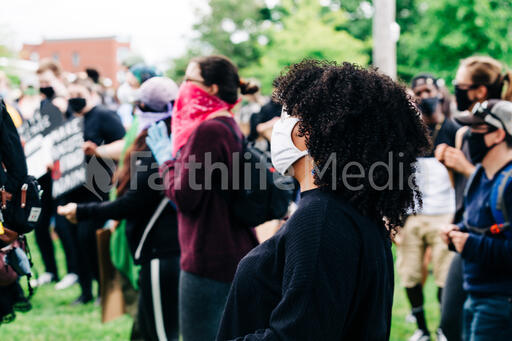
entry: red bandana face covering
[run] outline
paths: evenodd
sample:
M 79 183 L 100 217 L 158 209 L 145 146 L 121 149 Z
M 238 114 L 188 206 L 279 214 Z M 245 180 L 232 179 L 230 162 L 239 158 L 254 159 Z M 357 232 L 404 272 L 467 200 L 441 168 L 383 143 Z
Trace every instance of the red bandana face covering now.
M 235 104 L 230 104 L 215 96 L 209 94 L 198 86 L 191 82 L 184 82 L 181 86 L 175 102 L 173 116 L 171 126 L 173 150 L 172 153 L 174 158 L 180 149 L 185 144 L 192 133 L 197 127 L 201 123 L 207 119 L 211 115 L 223 110 L 229 111 L 233 108 Z

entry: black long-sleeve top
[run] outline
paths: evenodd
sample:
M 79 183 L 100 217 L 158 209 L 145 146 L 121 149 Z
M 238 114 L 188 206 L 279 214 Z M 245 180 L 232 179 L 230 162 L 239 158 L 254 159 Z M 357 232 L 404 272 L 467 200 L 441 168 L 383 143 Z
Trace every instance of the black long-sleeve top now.
M 15 193 L 20 191 L 21 187 L 27 176 L 27 167 L 24 153 L 18 133 L 2 99 L 0 97 L 0 183 L 0 187 L 5 186 L 6 192 Z M 3 213 L 3 217 L 6 226 L 19 233 L 24 233 L 29 232 L 16 228 L 16 224 L 10 224 L 13 218 L 10 214 Z M 0 241 L 0 248 L 6 246 L 5 242 Z
M 315 189 L 303 193 L 297 210 L 276 235 L 250 252 L 239 264 L 231 289 L 218 335 L 217 340 L 285 340 L 289 341 L 306 340 L 389 340 L 393 294 L 393 264 L 389 234 L 384 227 L 360 215 L 346 200 L 331 192 Z
M 136 177 L 136 182 L 132 181 L 128 190 L 114 201 L 98 202 L 79 204 L 77 208 L 77 219 L 80 220 L 92 218 L 108 220 L 113 219 L 117 220 L 126 219 L 126 234 L 133 255 L 138 246 L 145 228 L 160 202 L 164 198 L 162 180 L 158 172 L 158 166 L 151 152 L 148 150 L 138 156 L 136 160 L 125 160 L 133 163 L 131 174 Z M 177 232 L 177 221 L 176 212 L 172 206 L 168 204 L 154 225 L 143 246 L 140 259 L 137 263 L 144 263 L 152 259 L 176 256 L 180 254 Z

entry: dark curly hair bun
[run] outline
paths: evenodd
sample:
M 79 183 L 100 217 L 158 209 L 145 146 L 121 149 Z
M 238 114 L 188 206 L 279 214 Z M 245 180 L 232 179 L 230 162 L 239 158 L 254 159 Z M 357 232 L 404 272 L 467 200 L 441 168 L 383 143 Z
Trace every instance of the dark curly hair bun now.
M 374 69 L 368 69 L 346 62 L 340 65 L 335 62 L 312 60 L 308 59 L 289 67 L 286 72 L 277 79 L 278 86 L 274 93 L 274 100 L 284 106 L 289 114 L 300 118 L 299 133 L 305 136 L 308 150 L 315 163 L 315 184 L 326 190 L 333 190 L 347 199 L 360 213 L 377 221 L 385 221 L 390 229 L 394 229 L 402 224 L 410 208 L 414 206 L 415 198 L 421 205 L 421 194 L 416 190 L 415 163 L 418 157 L 428 153 L 431 147 L 426 128 L 415 105 L 403 86 Z
M 240 87 L 241 93 L 242 95 L 251 94 L 258 92 L 259 88 L 259 86 L 250 82 L 247 82 L 243 80 L 240 80 Z

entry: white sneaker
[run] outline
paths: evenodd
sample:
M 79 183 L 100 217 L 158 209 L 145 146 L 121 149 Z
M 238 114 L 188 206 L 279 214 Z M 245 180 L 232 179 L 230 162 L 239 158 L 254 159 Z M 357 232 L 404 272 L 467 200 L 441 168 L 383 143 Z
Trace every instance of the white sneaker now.
M 409 341 L 430 341 L 430 335 L 425 333 L 423 330 L 418 329 L 409 339 Z
M 53 281 L 54 279 L 54 275 L 50 273 L 46 272 L 44 272 L 37 278 L 33 279 L 30 281 L 30 285 L 33 287 L 38 287 L 49 283 Z
M 77 275 L 73 273 L 70 273 L 65 276 L 55 285 L 55 289 L 58 290 L 62 290 L 68 288 L 78 282 L 78 277 Z
M 405 317 L 405 321 L 408 323 L 412 324 L 416 324 L 416 320 L 417 321 L 415 316 L 411 313 L 409 314 Z
M 436 332 L 436 340 L 439 341 L 448 341 L 447 337 L 446 337 L 443 332 L 439 327 Z

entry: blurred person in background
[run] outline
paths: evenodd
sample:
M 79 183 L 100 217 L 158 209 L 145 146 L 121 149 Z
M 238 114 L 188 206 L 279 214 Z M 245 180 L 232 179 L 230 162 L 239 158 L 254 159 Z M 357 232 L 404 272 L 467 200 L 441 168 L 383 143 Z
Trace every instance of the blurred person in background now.
M 67 109 L 67 90 L 64 84 L 63 73 L 60 64 L 50 59 L 43 59 L 36 72 L 39 86 L 40 103 L 38 108 L 31 114 L 27 112 L 21 112 L 25 115 L 34 117 L 36 113 L 44 117 L 55 125 L 63 123 L 65 119 L 65 113 Z M 48 165 L 48 172 L 42 176 L 38 180 L 43 192 L 42 197 L 42 209 L 41 216 L 35 231 L 36 242 L 40 251 L 45 268 L 45 272 L 31 282 L 35 286 L 40 286 L 52 282 L 58 281 L 57 267 L 53 242 L 51 237 L 50 228 L 52 217 L 55 216 L 56 202 L 52 196 L 53 179 L 51 175 L 52 165 Z M 65 289 L 78 281 L 78 269 L 76 247 L 76 236 L 67 229 L 68 224 L 65 220 L 55 217 L 55 229 L 62 243 L 66 258 L 67 274 L 56 285 L 56 289 Z M 26 109 L 23 96 L 21 102 Z
M 239 122 L 240 128 L 244 135 L 249 135 L 250 129 L 250 117 L 254 114 L 260 111 L 262 106 L 269 101 L 267 97 L 262 95 L 260 91 L 256 92 L 257 93 L 244 95 L 242 97 L 240 110 L 239 117 Z M 255 80 L 250 80 L 250 82 L 261 87 L 259 83 Z
M 512 203 L 512 110 L 512 102 L 494 99 L 473 105 L 472 113 L 457 117 L 460 123 L 470 126 L 468 141 L 470 156 L 477 166 L 468 183 L 464 197 L 464 216 L 458 224 L 446 226 L 442 233 L 443 240 L 457 251 L 463 259 L 463 287 L 467 294 L 464 306 L 462 340 L 481 341 L 487 340 L 500 341 L 510 340 L 512 336 L 512 253 L 512 234 L 509 214 Z M 506 96 L 510 97 L 512 93 L 507 91 Z M 460 339 L 460 335 L 456 335 L 456 339 Z
M 10 89 L 9 79 L 4 71 L 0 70 L 0 98 L 4 100 L 4 102 L 9 99 Z
M 301 197 L 296 211 L 274 236 L 253 250 L 240 262 L 230 292 L 217 340 L 388 340 L 390 335 L 394 280 L 394 273 L 390 234 L 402 224 L 406 212 L 420 194 L 406 183 L 410 178 L 414 184 L 414 161 L 430 147 L 426 130 L 405 89 L 386 76 L 348 63 L 340 65 L 325 61 L 306 60 L 290 67 L 280 79 L 274 97 L 284 108 L 281 118 L 275 125 L 272 137 L 272 164 L 282 174 L 292 174 L 300 184 Z M 402 176 L 385 170 L 361 174 L 376 164 L 385 163 L 387 167 L 396 167 L 400 161 L 405 165 Z M 345 167 L 353 163 L 358 165 L 357 176 Z
M 162 121 L 169 128 L 171 118 L 173 102 L 178 91 L 177 85 L 171 79 L 160 77 L 154 77 L 141 85 L 136 113 L 138 116 L 141 129 L 132 146 L 128 148 L 126 161 L 118 171 L 116 177 L 119 184 L 117 188 L 117 199 L 113 201 L 76 204 L 72 203 L 59 207 L 59 212 L 73 222 L 91 219 L 126 219 L 126 233 L 131 251 L 136 263 L 142 265 L 140 276 L 140 292 L 137 318 L 141 333 L 145 340 L 178 340 L 179 335 L 178 320 L 178 306 L 179 260 L 180 252 L 177 233 L 177 219 L 175 210 L 158 187 L 162 188 L 162 180 L 158 174 L 158 166 L 146 143 L 147 129 L 154 123 Z M 144 232 L 153 216 L 157 217 L 151 230 L 144 241 Z M 165 208 L 157 215 L 155 215 L 164 199 Z
M 138 90 L 141 84 L 150 79 L 157 76 L 157 73 L 155 68 L 137 64 L 136 66 L 132 67 L 134 74 L 129 73 L 133 77 L 127 76 L 131 81 L 125 84 L 133 84 L 128 86 L 129 91 L 125 94 L 130 96 L 124 99 L 128 102 L 121 105 L 117 112 L 123 124 L 127 130 L 127 136 L 128 140 L 133 140 L 141 130 L 138 123 L 139 116 L 136 115 L 136 103 L 139 96 Z M 100 158 L 118 161 L 120 158 L 124 147 L 126 143 L 126 139 L 123 139 L 99 146 L 91 141 L 87 141 L 84 145 L 84 152 L 90 156 L 96 156 Z M 100 85 L 94 84 L 98 92 L 101 88 L 102 89 Z M 127 119 L 126 115 L 129 115 L 129 119 Z M 137 87 L 132 87 L 132 85 Z
M 59 109 L 61 113 L 66 113 L 68 106 L 67 100 L 68 96 L 66 87 L 64 83 L 62 68 L 58 62 L 50 59 L 45 59 L 40 62 L 38 70 L 36 72 L 39 82 L 39 91 L 43 98 L 43 102 L 47 101 L 51 103 Z
M 90 80 L 78 79 L 69 85 L 69 106 L 74 115 L 84 117 L 84 149 L 86 149 L 86 144 L 99 146 L 112 143 L 122 139 L 125 134 L 125 129 L 116 113 L 100 105 L 100 97 L 96 91 L 96 87 Z M 93 300 L 92 281 L 98 278 L 98 264 L 96 238 L 96 230 L 102 228 L 106 221 L 103 217 L 94 216 L 89 219 L 78 221 L 76 227 L 78 247 L 79 281 L 82 292 L 79 298 L 73 302 L 79 305 Z M 62 198 L 62 202 L 88 203 L 107 200 L 113 173 L 112 163 L 108 164 L 103 159 L 86 155 L 87 167 L 87 177 L 93 183 L 85 184 L 90 188 L 95 188 L 95 193 L 84 186 L 70 192 Z M 75 228 L 70 225 L 70 229 Z
M 101 77 L 100 72 L 95 68 L 90 67 L 85 69 L 85 73 L 88 79 L 98 86 L 98 92 L 100 96 L 101 100 L 101 104 L 111 110 L 117 110 L 118 106 L 115 100 L 112 92 L 110 88 L 112 86 L 112 82 L 110 79 Z
M 484 56 L 476 56 L 461 60 L 454 83 L 457 109 L 461 113 L 472 109 L 475 105 L 489 99 L 498 99 L 502 98 L 511 99 L 510 72 L 503 73 L 503 65 L 493 58 Z M 466 299 L 466 294 L 463 289 L 463 268 L 461 255 L 456 253 L 451 264 L 443 294 L 440 327 L 448 341 L 457 341 L 462 339 L 463 305 Z M 457 132 L 458 148 L 453 148 L 449 146 L 441 145 L 436 149 L 436 157 L 447 167 L 463 175 L 455 178 L 455 186 L 457 207 L 454 223 L 462 221 L 464 209 L 464 192 L 469 178 L 475 171 L 475 164 L 482 160 L 470 156 L 468 139 L 470 132 L 466 125 Z M 508 84 L 504 93 L 505 83 Z
M 279 118 L 281 114 L 282 106 L 274 101 L 275 100 L 271 99 L 261 107 L 260 111 L 254 114 L 250 118 L 250 132 L 248 136 L 248 141 L 256 142 L 256 146 L 261 150 L 266 151 L 270 151 L 270 142 L 272 131 L 272 127 Z M 273 85 L 274 90 L 278 85 L 277 80 L 274 80 Z
M 121 64 L 121 68 L 117 75 L 117 79 L 120 84 L 116 91 L 116 96 L 119 102 L 119 107 L 117 110 L 118 115 L 120 116 L 123 123 L 126 129 L 129 129 L 133 119 L 133 115 L 134 103 L 136 96 L 136 89 L 132 88 L 128 82 L 127 83 L 127 78 L 130 68 L 135 65 L 141 63 L 145 63 L 141 56 L 134 55 L 130 55 L 123 60 Z
M 160 74 L 155 67 L 144 64 L 136 64 L 131 67 L 127 75 L 126 81 L 132 88 L 137 89 L 147 80 L 153 77 L 160 76 Z
M 177 206 L 179 239 L 181 248 L 179 298 L 180 331 L 184 341 L 205 340 L 214 340 L 216 335 L 231 283 L 240 259 L 258 244 L 254 231 L 244 227 L 234 219 L 228 202 L 221 191 L 220 178 L 213 178 L 212 189 L 205 188 L 206 158 L 211 159 L 212 163 L 221 163 L 232 169 L 233 153 L 242 151 L 241 140 L 243 136 L 230 110 L 238 103 L 239 94 L 249 94 L 257 91 L 258 87 L 240 81 L 237 68 L 228 58 L 220 56 L 209 56 L 194 59 L 190 61 L 174 107 L 171 138 L 163 123 L 149 129 L 147 142 L 161 168 L 167 195 Z M 201 166 L 194 174 L 187 166 L 191 158 Z M 231 185 L 233 175 L 228 170 L 227 183 Z
M 19 109 L 22 116 L 23 120 L 27 120 L 33 117 L 35 112 L 40 109 L 41 101 L 38 84 L 36 78 L 29 77 L 21 78 L 21 96 L 17 101 L 17 105 Z
M 0 100 L 3 100 L 7 111 L 9 114 L 16 128 L 21 126 L 23 119 L 17 108 L 13 104 L 16 96 L 13 96 L 15 91 L 11 90 L 9 79 L 4 71 L 0 70 Z
M 146 80 L 159 75 L 158 71 L 153 67 L 142 63 L 138 63 L 133 65 L 124 73 L 125 79 L 118 90 L 117 95 L 121 103 L 121 105 L 118 112 L 125 127 L 130 127 L 133 123 L 134 118 L 133 115 L 134 103 L 137 96 L 137 90 Z
M 422 195 L 422 207 L 417 213 L 409 216 L 396 239 L 397 251 L 397 267 L 402 285 L 405 289 L 418 328 L 409 341 L 430 341 L 430 333 L 426 321 L 424 309 L 423 283 L 423 265 L 426 248 L 430 247 L 435 282 L 438 288 L 437 298 L 441 303 L 442 291 L 453 255 L 442 241 L 439 234 L 441 228 L 452 221 L 455 210 L 455 195 L 452 182 L 453 174 L 431 154 L 426 157 L 418 158 L 417 171 L 418 187 Z M 427 126 L 435 148 L 442 143 L 455 148 L 456 134 L 460 126 L 451 119 L 444 116 L 441 106 L 439 88 L 436 78 L 428 74 L 419 74 L 412 79 L 411 88 L 419 104 L 422 119 Z

